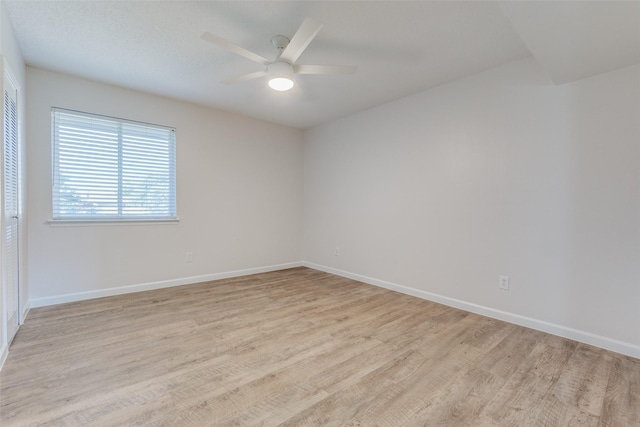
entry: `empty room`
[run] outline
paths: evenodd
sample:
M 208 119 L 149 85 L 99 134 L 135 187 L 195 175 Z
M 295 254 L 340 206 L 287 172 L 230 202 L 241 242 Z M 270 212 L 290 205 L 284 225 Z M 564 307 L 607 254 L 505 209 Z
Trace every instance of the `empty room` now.
M 0 204 L 0 426 L 47 426 L 601 426 L 640 427 L 640 1 L 274 1 L 0 0 L 3 138 Z

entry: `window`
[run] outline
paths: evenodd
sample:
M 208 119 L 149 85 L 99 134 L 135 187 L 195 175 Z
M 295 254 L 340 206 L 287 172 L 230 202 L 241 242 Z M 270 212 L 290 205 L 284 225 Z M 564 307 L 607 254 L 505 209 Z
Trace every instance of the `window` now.
M 120 220 L 176 220 L 175 149 L 175 130 L 171 128 L 79 112 L 54 108 L 52 112 L 53 174 L 53 221 Z

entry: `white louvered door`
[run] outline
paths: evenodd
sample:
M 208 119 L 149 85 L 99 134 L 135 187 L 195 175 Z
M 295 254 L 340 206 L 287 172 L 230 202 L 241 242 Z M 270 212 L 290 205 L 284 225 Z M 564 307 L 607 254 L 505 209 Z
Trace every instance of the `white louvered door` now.
M 18 121 L 17 88 L 5 72 L 4 81 L 4 201 L 3 205 L 4 221 L 4 243 L 3 270 L 7 293 L 6 305 L 7 325 L 7 342 L 11 342 L 17 330 L 19 322 L 19 232 L 18 227 L 19 223 L 18 174 Z

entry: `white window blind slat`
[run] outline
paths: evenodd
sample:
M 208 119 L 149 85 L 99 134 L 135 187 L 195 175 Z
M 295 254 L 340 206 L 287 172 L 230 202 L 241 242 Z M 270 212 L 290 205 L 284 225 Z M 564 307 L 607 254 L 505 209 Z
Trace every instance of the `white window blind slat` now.
M 52 112 L 53 166 L 53 220 L 112 220 L 116 219 L 165 220 L 176 219 L 175 151 L 175 130 L 171 128 L 134 122 L 125 120 L 54 108 Z

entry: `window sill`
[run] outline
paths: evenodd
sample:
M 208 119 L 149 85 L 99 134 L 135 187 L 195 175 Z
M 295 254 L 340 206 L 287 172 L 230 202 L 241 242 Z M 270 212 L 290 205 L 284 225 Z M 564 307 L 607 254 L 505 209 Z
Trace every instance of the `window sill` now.
M 157 219 L 159 220 L 151 219 L 101 219 L 91 220 L 87 219 L 61 220 L 48 220 L 46 223 L 53 227 L 78 226 L 119 226 L 142 225 L 173 225 L 179 223 L 180 219 L 176 218 L 177 219 Z

